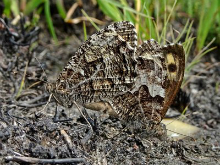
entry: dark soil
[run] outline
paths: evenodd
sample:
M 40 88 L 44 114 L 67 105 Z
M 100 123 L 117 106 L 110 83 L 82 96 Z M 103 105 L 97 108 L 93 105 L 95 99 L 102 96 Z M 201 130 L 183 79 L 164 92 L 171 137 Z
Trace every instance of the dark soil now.
M 194 139 L 187 137 L 176 142 L 165 137 L 161 139 L 155 137 L 143 138 L 141 133 L 132 134 L 123 122 L 115 118 L 108 118 L 104 120 L 102 114 L 92 114 L 92 118 L 96 120 L 95 131 L 90 138 L 86 138 L 90 135 L 90 127 L 85 120 L 74 108 L 70 110 L 58 106 L 61 119 L 72 118 L 72 121 L 54 123 L 53 118 L 55 114 L 56 104 L 53 99 L 44 110 L 43 109 L 48 99 L 49 95 L 46 91 L 43 83 L 38 80 L 45 79 L 45 75 L 42 71 L 41 66 L 45 69 L 48 77 L 48 81 L 54 81 L 61 70 L 80 45 L 83 39 L 82 24 L 69 27 L 67 34 L 59 30 L 59 38 L 68 38 L 68 44 L 65 42 L 59 45 L 51 44 L 49 32 L 41 30 L 37 46 L 31 51 L 27 41 L 33 41 L 37 34 L 34 35 L 26 41 L 22 40 L 22 35 L 20 31 L 14 29 L 21 37 L 15 41 L 20 44 L 26 42 L 26 46 L 19 46 L 9 40 L 7 41 L 1 38 L 2 46 L 0 53 L 0 157 L 1 164 L 20 164 L 13 161 L 7 161 L 6 156 L 23 156 L 44 159 L 83 158 L 79 164 L 142 164 L 207 164 L 211 165 L 220 164 L 220 66 L 219 62 L 216 57 L 219 53 L 219 49 L 216 53 L 210 53 L 204 61 L 195 66 L 191 72 L 185 75 L 187 79 L 191 77 L 190 81 L 184 89 L 189 95 L 190 100 L 189 107 L 185 115 L 184 122 L 189 123 L 200 128 L 200 132 Z M 19 88 L 26 69 L 25 86 L 17 98 Z M 3 28 L 0 35 L 5 37 L 6 29 Z M 8 38 L 14 39 L 10 34 Z M 37 57 L 39 64 L 34 57 Z M 42 29 L 47 28 L 42 25 Z M 72 33 L 70 37 L 68 31 Z M 75 31 L 80 32 L 76 35 Z M 93 32 L 94 28 L 89 31 Z

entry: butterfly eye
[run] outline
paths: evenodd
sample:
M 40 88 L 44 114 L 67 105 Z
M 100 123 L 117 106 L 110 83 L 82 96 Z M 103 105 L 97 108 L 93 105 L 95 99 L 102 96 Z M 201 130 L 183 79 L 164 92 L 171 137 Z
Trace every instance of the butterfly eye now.
M 64 90 L 65 89 L 65 85 L 64 84 L 60 84 L 58 88 L 58 90 Z
M 45 87 L 46 87 L 46 89 L 50 94 L 54 89 L 54 87 L 52 83 L 47 83 Z

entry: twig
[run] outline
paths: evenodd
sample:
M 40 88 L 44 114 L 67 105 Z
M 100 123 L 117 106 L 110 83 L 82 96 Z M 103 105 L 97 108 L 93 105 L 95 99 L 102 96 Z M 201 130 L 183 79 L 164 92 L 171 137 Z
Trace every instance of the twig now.
M 91 129 L 90 129 L 86 136 L 81 139 L 81 142 L 83 146 L 90 138 L 91 138 L 93 134 L 93 130 Z
M 10 113 L 12 109 L 13 111 L 13 107 L 11 110 L 10 108 L 7 112 L 8 116 L 12 118 L 14 118 L 21 119 L 26 121 L 27 120 L 23 117 L 12 115 L 15 113 L 12 113 L 14 112 Z
M 40 100 L 48 97 L 48 95 L 47 94 L 43 94 L 39 96 L 38 96 L 33 99 L 23 102 L 17 102 L 22 104 L 23 103 L 28 104 L 32 104 Z M 25 93 L 20 95 L 19 97 L 23 97 L 23 96 L 31 94 L 36 94 L 32 92 L 28 93 Z
M 34 90 L 29 90 L 25 92 L 21 92 L 23 93 L 15 99 L 18 100 L 22 97 L 30 95 L 38 96 L 38 92 L 37 94 Z
M 35 99 L 32 99 L 28 101 L 17 102 L 16 100 L 14 103 L 15 105 L 23 107 L 27 107 L 30 108 L 39 106 L 44 105 L 46 104 L 45 108 L 47 106 L 48 102 L 46 102 L 34 103 L 36 102 L 47 97 L 48 97 L 48 95 L 47 94 L 43 94 L 39 96 L 34 98 Z M 49 96 L 49 98 L 50 101 L 51 96 Z M 22 95 L 18 96 L 21 97 L 22 97 Z
M 31 108 L 41 106 L 46 104 L 48 102 L 43 102 L 34 104 L 20 103 L 16 103 L 15 101 L 15 103 L 17 106 Z
M 64 136 L 64 139 L 68 145 L 68 146 L 71 150 L 73 148 L 73 144 L 69 136 L 66 132 L 66 131 L 62 129 L 61 131 L 60 129 L 60 133 Z
M 86 162 L 84 158 L 72 158 L 56 159 L 41 159 L 30 157 L 13 156 L 12 156 L 9 156 L 5 157 L 6 162 L 7 161 L 10 161 L 21 162 L 34 164 L 39 163 L 45 163 L 56 164 L 71 163 L 77 163 L 82 162 L 86 164 Z

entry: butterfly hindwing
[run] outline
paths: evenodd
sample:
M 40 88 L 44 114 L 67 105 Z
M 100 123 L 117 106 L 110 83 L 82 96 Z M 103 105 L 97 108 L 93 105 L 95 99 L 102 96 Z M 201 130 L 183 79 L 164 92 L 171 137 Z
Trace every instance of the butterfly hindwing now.
M 181 86 L 184 75 L 185 65 L 185 55 L 183 47 L 181 44 L 169 44 L 171 45 L 164 46 L 162 49 L 163 53 L 166 58 L 164 59 L 166 59 L 167 75 L 166 83 L 165 100 L 164 106 L 162 112 L 162 118 L 164 117 L 166 113 L 168 108 L 169 108 L 176 96 Z
M 184 52 L 182 46 L 177 44 L 173 45 L 163 46 L 161 47 L 156 41 L 152 40 L 148 40 L 143 43 L 137 50 L 136 56 L 137 64 L 137 69 L 139 74 L 139 78 L 136 84 L 136 90 L 138 90 L 138 98 L 140 102 L 140 106 L 145 116 L 146 120 L 150 120 L 156 122 L 154 123 L 159 123 L 163 118 L 166 112 L 173 100 L 181 84 L 183 78 L 185 61 L 184 58 Z

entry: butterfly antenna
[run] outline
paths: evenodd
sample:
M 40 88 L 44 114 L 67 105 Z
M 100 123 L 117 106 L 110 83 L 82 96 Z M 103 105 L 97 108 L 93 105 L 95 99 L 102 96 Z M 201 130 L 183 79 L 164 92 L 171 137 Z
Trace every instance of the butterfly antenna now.
M 49 96 L 48 100 L 46 104 L 42 110 L 40 112 L 44 111 L 50 102 L 53 95 L 52 92 Z M 46 80 L 48 80 L 48 77 L 44 69 L 39 61 L 36 56 L 33 57 L 36 59 L 40 66 L 42 70 L 46 77 Z M 39 80 L 45 83 L 49 83 L 47 82 L 49 81 Z
M 48 77 L 43 67 L 42 66 L 42 65 L 39 61 L 36 56 L 33 57 L 36 59 L 40 66 L 42 70 L 46 77 L 46 81 L 42 80 L 41 81 L 45 83 L 48 83 L 47 79 L 48 81 Z

